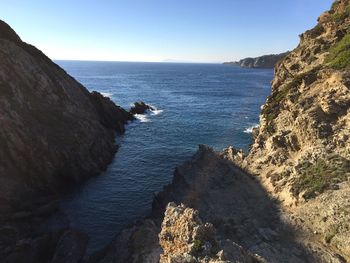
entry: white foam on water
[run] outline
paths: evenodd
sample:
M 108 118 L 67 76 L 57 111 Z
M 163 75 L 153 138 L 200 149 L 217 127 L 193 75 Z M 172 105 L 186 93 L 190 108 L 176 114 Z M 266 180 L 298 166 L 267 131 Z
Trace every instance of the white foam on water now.
M 155 105 L 147 104 L 154 110 L 148 110 L 146 111 L 152 115 L 158 115 L 162 113 L 164 111 L 162 110 L 161 110 L 154 106 Z
M 152 115 L 157 115 L 161 114 L 164 110 L 159 110 L 155 108 L 153 108 L 155 109 L 150 111 Z
M 151 120 L 149 119 L 149 115 L 145 114 L 135 114 L 134 117 L 138 120 L 143 123 L 150 122 Z
M 164 110 L 157 109 L 155 106 L 148 104 L 150 106 L 154 109 L 152 110 L 148 110 L 143 114 L 135 114 L 134 117 L 139 121 L 143 123 L 150 122 L 151 122 L 150 116 L 155 116 L 161 114 Z M 135 104 L 131 104 L 132 106 Z
M 244 132 L 245 133 L 251 133 L 254 131 L 252 130 L 259 127 L 259 124 L 256 124 L 252 126 L 245 129 Z
M 113 93 L 109 92 L 100 92 L 103 96 L 111 98 L 113 95 Z

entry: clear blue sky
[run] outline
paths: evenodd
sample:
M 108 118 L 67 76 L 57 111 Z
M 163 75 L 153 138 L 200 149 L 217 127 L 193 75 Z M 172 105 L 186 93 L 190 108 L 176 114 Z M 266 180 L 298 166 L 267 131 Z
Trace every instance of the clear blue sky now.
M 161 61 L 169 59 L 197 62 L 220 62 L 271 53 L 277 53 L 292 49 L 299 43 L 298 35 L 316 24 L 316 20 L 319 15 L 330 7 L 332 0 L 170 0 L 61 0 L 54 1 L 46 0 L 0 0 L 0 18 L 10 24 L 24 40 L 36 46 L 53 59 L 109 60 L 124 61 Z

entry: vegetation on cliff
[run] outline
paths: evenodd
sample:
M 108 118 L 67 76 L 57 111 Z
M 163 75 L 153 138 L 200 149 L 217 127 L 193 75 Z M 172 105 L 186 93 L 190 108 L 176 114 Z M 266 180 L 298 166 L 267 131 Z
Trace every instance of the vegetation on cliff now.
M 329 54 L 326 60 L 327 65 L 334 69 L 340 69 L 338 70 L 345 69 L 349 69 L 350 67 L 350 34 L 348 34 L 343 37 L 341 41 L 340 41 L 330 48 Z

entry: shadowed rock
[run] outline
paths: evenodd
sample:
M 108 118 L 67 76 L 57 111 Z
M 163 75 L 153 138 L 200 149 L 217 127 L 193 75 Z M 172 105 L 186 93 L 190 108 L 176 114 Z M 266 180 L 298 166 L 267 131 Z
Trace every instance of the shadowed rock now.
M 154 110 L 154 108 L 149 105 L 148 105 L 141 101 L 142 102 L 135 102 L 133 107 L 130 109 L 130 113 L 133 114 L 143 114 L 147 111 L 150 110 Z
M 0 211 L 28 210 L 36 197 L 46 195 L 54 195 L 68 185 L 79 183 L 87 178 L 104 170 L 113 157 L 117 149 L 114 139 L 117 132 L 122 133 L 126 122 L 133 119 L 132 115 L 123 109 L 117 106 L 109 99 L 96 92 L 91 93 L 73 78 L 36 48 L 26 43 L 22 42 L 18 35 L 4 22 L 0 21 L 0 139 Z

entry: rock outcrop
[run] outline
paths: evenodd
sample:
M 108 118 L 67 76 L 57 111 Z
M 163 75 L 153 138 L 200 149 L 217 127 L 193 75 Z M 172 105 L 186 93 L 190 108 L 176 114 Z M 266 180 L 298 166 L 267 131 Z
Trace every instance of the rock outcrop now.
M 132 115 L 123 109 L 117 106 L 109 99 L 96 92 L 91 93 L 35 47 L 21 41 L 18 35 L 4 22 L 0 20 L 0 170 L 0 213 L 16 210 L 31 210 L 30 205 L 37 196 L 52 195 L 69 185 L 78 183 L 106 168 L 107 164 L 111 161 L 117 149 L 115 142 L 116 132 L 123 133 L 126 122 L 133 119 Z
M 223 64 L 237 66 L 245 68 L 274 68 L 277 62 L 282 59 L 290 53 L 288 52 L 284 52 L 286 53 L 276 54 L 266 55 L 254 58 L 245 58 L 235 62 L 226 62 Z
M 198 211 L 188 208 L 183 205 L 178 206 L 174 203 L 169 203 L 166 209 L 161 231 L 159 235 L 160 244 L 163 250 L 163 253 L 160 257 L 160 263 L 184 262 L 203 263 L 218 263 L 239 262 L 246 263 L 261 262 L 257 256 L 250 255 L 241 247 L 230 240 L 218 241 L 216 238 L 216 231 L 214 227 L 211 223 L 203 223 L 198 214 Z
M 143 114 L 147 111 L 150 110 L 154 110 L 154 108 L 141 101 L 142 102 L 135 102 L 133 107 L 130 109 L 130 113 L 133 114 Z

